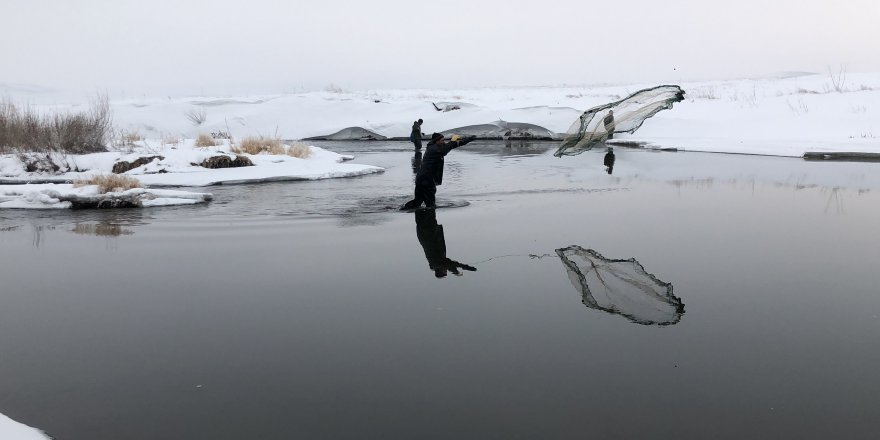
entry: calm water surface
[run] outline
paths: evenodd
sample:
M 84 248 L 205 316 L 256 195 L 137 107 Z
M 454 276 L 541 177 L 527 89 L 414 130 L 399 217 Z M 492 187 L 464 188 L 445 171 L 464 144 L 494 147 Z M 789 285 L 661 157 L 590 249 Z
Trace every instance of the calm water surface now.
M 552 145 L 478 144 L 449 154 L 439 198 L 456 207 L 436 210 L 435 216 L 392 212 L 411 195 L 413 154 L 401 143 L 327 143 L 332 150 L 356 154 L 356 162 L 386 166 L 385 174 L 349 179 L 210 188 L 216 200 L 208 206 L 108 212 L 0 212 L 0 412 L 62 440 L 138 439 L 589 438 L 876 438 L 880 409 L 880 251 L 877 235 L 880 198 L 876 164 L 815 164 L 793 159 L 618 150 L 614 175 L 605 174 L 601 151 L 562 159 L 551 157 Z M 593 307 L 555 251 L 570 246 L 591 249 L 611 259 L 636 259 L 649 274 L 670 285 L 683 307 L 672 322 L 640 322 L 630 314 Z M 443 260 L 475 267 L 439 278 L 428 264 Z M 648 307 L 638 298 L 625 311 Z

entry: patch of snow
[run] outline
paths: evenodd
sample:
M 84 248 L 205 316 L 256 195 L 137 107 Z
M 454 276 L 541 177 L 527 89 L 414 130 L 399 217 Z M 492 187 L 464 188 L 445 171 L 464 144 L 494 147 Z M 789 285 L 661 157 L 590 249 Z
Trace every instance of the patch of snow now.
M 0 185 L 0 209 L 69 209 L 77 203 L 96 203 L 110 199 L 128 202 L 138 206 L 147 207 L 182 205 L 188 205 L 207 202 L 212 199 L 212 195 L 207 193 L 196 193 L 183 191 L 136 188 L 114 193 L 100 194 L 96 186 L 92 185 L 77 187 L 71 184 L 50 184 Z
M 39 430 L 15 421 L 8 417 L 0 413 L 0 439 L 5 440 L 50 440 L 50 437 Z

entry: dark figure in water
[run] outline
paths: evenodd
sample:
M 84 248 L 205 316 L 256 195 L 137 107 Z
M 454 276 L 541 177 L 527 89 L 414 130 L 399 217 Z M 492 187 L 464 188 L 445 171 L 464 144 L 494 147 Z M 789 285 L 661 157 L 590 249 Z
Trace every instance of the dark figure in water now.
M 438 279 L 448 276 L 448 271 L 460 276 L 459 268 L 470 271 L 476 271 L 476 268 L 447 258 L 446 253 L 446 247 L 443 226 L 437 224 L 436 215 L 436 210 L 421 210 L 415 212 L 418 239 L 423 249 L 430 268 Z
M 414 155 L 411 162 L 412 169 L 414 176 L 418 171 L 420 167 L 422 160 L 422 151 L 417 149 L 414 153 Z
M 607 168 L 605 169 L 610 176 L 612 174 L 615 161 L 615 155 L 612 148 L 609 147 L 604 157 L 604 164 Z
M 421 118 L 416 121 L 415 120 L 411 131 L 410 140 L 414 145 L 415 150 L 421 150 L 422 146 L 422 135 L 421 128 L 423 121 Z
M 427 146 L 418 171 L 416 174 L 414 194 L 415 198 L 401 207 L 402 210 L 406 210 L 418 208 L 424 203 L 427 208 L 435 208 L 436 186 L 442 184 L 444 158 L 451 150 L 464 145 L 474 140 L 475 136 L 464 138 L 454 135 L 450 142 L 446 142 L 442 134 L 434 133 Z
M 613 110 L 609 110 L 608 114 L 603 120 L 604 126 L 607 133 L 608 134 L 607 139 L 612 139 L 615 126 L 615 121 L 614 117 Z

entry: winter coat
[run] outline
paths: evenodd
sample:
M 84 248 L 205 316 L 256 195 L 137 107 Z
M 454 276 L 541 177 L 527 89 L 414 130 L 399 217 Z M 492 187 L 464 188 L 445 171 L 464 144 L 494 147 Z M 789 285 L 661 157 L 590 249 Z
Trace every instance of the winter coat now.
M 417 121 L 413 124 L 410 137 L 410 142 L 411 142 L 422 141 L 421 126 Z
M 418 172 L 416 177 L 416 181 L 424 179 L 430 175 L 435 185 L 441 185 L 443 176 L 444 158 L 451 150 L 469 143 L 472 139 L 464 139 L 459 141 L 448 141 L 441 145 L 432 140 L 427 144 L 423 158 Z

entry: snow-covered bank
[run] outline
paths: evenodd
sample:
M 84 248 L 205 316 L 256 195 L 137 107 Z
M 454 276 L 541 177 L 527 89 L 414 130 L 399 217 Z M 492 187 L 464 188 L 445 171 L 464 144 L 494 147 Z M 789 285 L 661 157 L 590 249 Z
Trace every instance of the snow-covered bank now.
M 633 92 L 657 84 L 633 84 L 620 86 L 487 88 L 450 90 L 375 90 L 359 92 L 327 91 L 252 97 L 227 98 L 211 97 L 125 99 L 111 101 L 116 128 L 137 132 L 149 138 L 160 138 L 166 135 L 194 137 L 199 133 L 226 131 L 237 137 L 253 134 L 277 133 L 288 140 L 331 134 L 348 127 L 361 127 L 384 137 L 408 137 L 413 120 L 423 117 L 425 133 L 446 131 L 454 128 L 495 123 L 499 121 L 534 124 L 556 133 L 564 133 L 585 109 L 619 99 Z M 770 78 L 678 83 L 686 92 L 684 101 L 648 120 L 636 133 L 618 137 L 646 142 L 656 146 L 691 150 L 797 156 L 809 151 L 849 151 L 880 152 L 880 73 L 853 73 L 841 79 L 828 74 L 791 74 Z M 204 112 L 204 122 L 197 126 L 186 116 L 193 111 Z M 41 109 L 71 109 L 72 105 L 43 105 Z
M 50 438 L 41 431 L 37 429 L 30 427 L 15 421 L 8 417 L 0 413 L 0 439 L 5 440 L 50 440 Z
M 146 187 L 181 186 L 204 186 L 226 183 L 243 183 L 288 180 L 312 180 L 328 178 L 347 177 L 382 172 L 382 167 L 346 163 L 354 157 L 339 154 L 317 147 L 308 147 L 308 156 L 303 158 L 282 154 L 232 154 L 229 142 L 221 140 L 217 146 L 197 147 L 193 139 L 179 141 L 145 140 L 120 148 L 129 152 L 111 152 L 82 155 L 50 155 L 48 160 L 61 168 L 56 172 L 27 172 L 25 163 L 16 155 L 0 156 L 0 181 L 10 183 L 34 181 L 64 183 L 102 173 L 111 173 L 115 164 L 123 161 L 132 162 L 142 158 L 148 158 L 147 162 L 123 173 L 138 179 Z M 237 156 L 245 157 L 254 165 L 235 168 L 210 169 L 200 166 L 204 161 L 224 155 L 234 160 Z
M 213 196 L 208 193 L 200 193 L 172 190 L 162 190 L 139 188 L 134 188 L 119 192 L 101 193 L 95 185 L 89 185 L 77 187 L 71 184 L 51 184 L 0 185 L 0 209 L 55 209 L 117 207 L 151 207 L 185 205 L 204 203 L 212 200 Z

